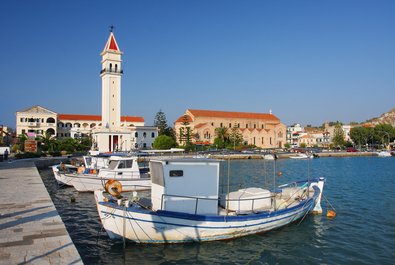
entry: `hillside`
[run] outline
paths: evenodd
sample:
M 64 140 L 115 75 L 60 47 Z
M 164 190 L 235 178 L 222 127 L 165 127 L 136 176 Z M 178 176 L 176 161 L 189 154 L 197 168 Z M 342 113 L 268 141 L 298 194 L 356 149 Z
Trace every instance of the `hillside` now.
M 395 108 L 389 111 L 390 112 L 383 113 L 380 117 L 371 119 L 366 121 L 366 123 L 371 123 L 376 125 L 377 124 L 391 124 L 394 128 L 395 126 Z

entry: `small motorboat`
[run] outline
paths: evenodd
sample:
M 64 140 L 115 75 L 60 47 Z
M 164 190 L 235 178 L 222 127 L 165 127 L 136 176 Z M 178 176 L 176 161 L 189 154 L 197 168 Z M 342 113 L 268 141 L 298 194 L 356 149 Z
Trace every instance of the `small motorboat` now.
M 176 159 L 172 160 L 150 160 L 150 167 L 152 185 L 149 198 L 139 197 L 135 191 L 133 195 L 128 196 L 113 189 L 107 189 L 109 195 L 103 190 L 95 191 L 96 204 L 101 221 L 104 228 L 111 239 L 125 239 L 140 243 L 174 243 L 221 240 L 230 239 L 271 230 L 288 224 L 297 220 L 303 220 L 304 216 L 312 212 L 322 213 L 320 202 L 324 185 L 324 178 L 295 182 L 277 187 L 274 191 L 255 187 L 241 189 L 224 194 L 219 193 L 220 160 L 202 159 Z
M 67 181 L 67 184 L 73 186 L 76 190 L 81 192 L 90 191 L 94 191 L 98 189 L 102 189 L 108 180 L 115 180 L 120 182 L 124 191 L 145 190 L 150 189 L 151 183 L 148 170 L 139 167 L 138 157 L 110 156 L 106 167 L 96 169 L 80 167 L 76 170 L 70 170 L 61 166 L 57 168 L 57 172 L 54 172 L 56 177 L 65 181 Z

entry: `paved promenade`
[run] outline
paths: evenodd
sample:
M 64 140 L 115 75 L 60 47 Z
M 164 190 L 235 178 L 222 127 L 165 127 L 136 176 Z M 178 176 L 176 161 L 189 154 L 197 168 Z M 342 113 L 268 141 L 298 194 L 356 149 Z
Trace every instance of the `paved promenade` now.
M 33 161 L 16 161 L 12 163 L 4 162 L 0 162 L 0 264 L 83 264 L 79 254 L 74 245 L 49 195 L 35 166 Z

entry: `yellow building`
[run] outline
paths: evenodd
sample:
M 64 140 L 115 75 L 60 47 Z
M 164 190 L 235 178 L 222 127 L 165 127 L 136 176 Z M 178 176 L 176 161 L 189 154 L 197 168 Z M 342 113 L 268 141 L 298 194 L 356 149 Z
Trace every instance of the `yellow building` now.
M 189 127 L 191 132 L 191 140 L 193 143 L 202 142 L 213 144 L 216 137 L 215 130 L 217 128 L 227 128 L 229 134 L 233 126 L 237 128 L 245 144 L 254 145 L 261 148 L 282 148 L 286 142 L 286 127 L 274 114 L 258 113 L 236 112 L 205 110 L 198 110 L 188 109 L 181 117 L 176 120 L 174 128 L 176 133 L 177 140 L 180 145 L 184 144 L 180 138 L 180 130 L 185 127 Z

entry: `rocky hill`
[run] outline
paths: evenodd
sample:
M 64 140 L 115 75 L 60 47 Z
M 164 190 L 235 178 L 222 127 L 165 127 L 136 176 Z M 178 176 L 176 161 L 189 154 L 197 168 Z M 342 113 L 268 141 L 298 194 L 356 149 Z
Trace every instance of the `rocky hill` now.
M 390 112 L 383 113 L 380 117 L 371 119 L 366 121 L 366 123 L 371 123 L 375 125 L 378 124 L 391 124 L 394 128 L 395 126 L 395 108 L 389 111 Z

